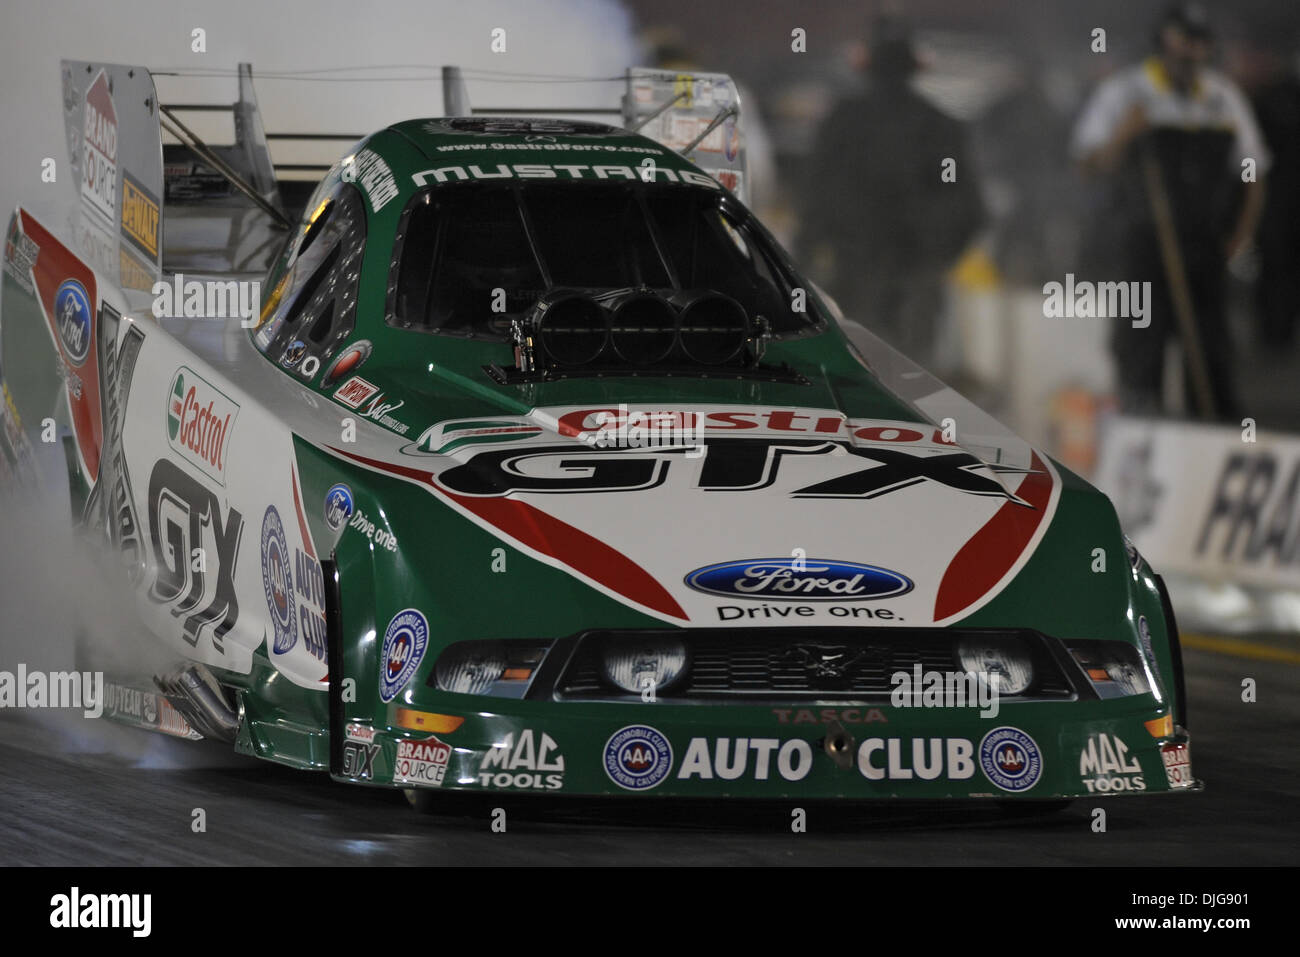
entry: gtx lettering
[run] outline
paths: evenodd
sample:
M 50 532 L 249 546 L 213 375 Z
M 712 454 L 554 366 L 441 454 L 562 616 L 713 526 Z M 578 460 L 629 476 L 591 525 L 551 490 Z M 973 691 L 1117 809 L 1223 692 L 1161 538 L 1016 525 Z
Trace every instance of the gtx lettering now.
M 374 770 L 374 760 L 380 750 L 380 744 L 367 744 L 349 741 L 345 743 L 343 751 L 343 771 L 344 775 L 365 780 L 373 780 Z
M 825 455 L 839 451 L 880 464 L 791 492 L 797 497 L 874 498 L 927 480 L 970 494 L 1001 497 L 1024 505 L 995 480 L 976 474 L 974 470 L 991 468 L 967 453 L 948 453 L 931 456 L 917 455 L 895 449 L 863 448 L 832 441 L 761 439 L 706 439 L 704 459 L 695 488 L 734 491 L 762 489 L 774 484 L 785 455 Z M 574 450 L 570 444 L 527 448 L 488 449 L 438 475 L 439 483 L 448 489 L 461 494 L 500 497 L 516 492 L 552 493 L 643 490 L 663 483 L 681 448 L 654 450 Z M 1025 471 L 998 465 L 994 471 Z
M 216 623 L 211 636 L 216 649 L 221 652 L 223 639 L 238 619 L 239 607 L 233 579 L 243 527 L 242 515 L 231 507 L 223 525 L 220 503 L 215 495 L 167 459 L 157 461 L 150 478 L 148 498 L 152 544 L 158 573 L 149 597 L 158 602 L 172 605 L 171 615 L 184 618 L 183 638 L 192 646 L 197 645 L 201 628 Z M 215 557 L 195 566 L 192 558 L 193 550 L 205 548 L 205 532 L 215 540 Z M 194 611 L 208 590 L 208 578 L 214 564 L 216 580 L 211 601 L 200 610 Z

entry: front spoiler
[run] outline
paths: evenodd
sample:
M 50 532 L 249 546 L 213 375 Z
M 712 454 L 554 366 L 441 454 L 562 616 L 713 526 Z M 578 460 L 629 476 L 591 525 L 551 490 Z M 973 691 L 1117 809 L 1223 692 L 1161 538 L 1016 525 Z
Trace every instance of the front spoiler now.
M 341 758 L 330 767 L 334 779 L 367 785 L 519 794 L 759 799 L 1048 801 L 1200 791 L 1203 787 L 1191 774 L 1189 738 L 1185 730 L 1155 738 L 1146 725 L 1169 714 L 1153 698 L 1004 705 L 996 716 L 982 717 L 972 709 L 913 709 L 855 706 L 788 708 L 581 704 L 499 700 L 446 695 L 460 706 L 435 713 L 403 711 L 409 726 L 412 714 L 426 714 L 433 733 L 350 722 L 330 751 Z M 827 751 L 826 738 L 846 733 L 852 743 L 838 761 Z

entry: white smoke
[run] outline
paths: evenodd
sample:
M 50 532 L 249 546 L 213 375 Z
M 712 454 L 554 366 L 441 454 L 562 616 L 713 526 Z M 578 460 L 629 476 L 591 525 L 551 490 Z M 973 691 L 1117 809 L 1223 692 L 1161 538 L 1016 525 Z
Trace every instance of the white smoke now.
M 615 77 L 640 60 L 629 14 L 614 0 L 565 0 L 560 3 L 444 0 L 278 0 L 273 4 L 243 0 L 156 0 L 109 6 L 90 0 L 43 0 L 38 9 L 15 3 L 0 5 L 0 207 L 6 215 L 20 202 L 39 213 L 70 180 L 63 130 L 59 62 L 61 58 L 142 65 L 155 72 L 167 69 L 233 71 L 240 61 L 253 64 L 256 91 L 267 131 L 369 133 L 397 120 L 442 115 L 442 90 L 437 67 L 449 63 L 465 68 L 471 104 L 478 106 L 616 106 L 623 87 L 617 82 L 543 82 L 542 76 Z M 234 77 L 194 80 L 159 77 L 160 92 L 174 103 L 201 85 L 209 100 L 233 102 L 236 90 Z M 257 79 L 261 74 L 329 70 L 328 79 Z M 59 185 L 41 183 L 41 160 L 56 159 Z M 192 53 L 192 33 L 205 30 L 206 53 Z M 505 52 L 492 52 L 493 30 L 504 30 Z M 375 81 L 378 76 L 410 76 L 405 82 Z

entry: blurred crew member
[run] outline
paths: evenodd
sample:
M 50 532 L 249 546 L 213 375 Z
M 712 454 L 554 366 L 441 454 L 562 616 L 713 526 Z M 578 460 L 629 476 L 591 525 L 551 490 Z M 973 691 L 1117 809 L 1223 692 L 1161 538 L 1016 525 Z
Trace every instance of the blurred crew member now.
M 877 20 L 868 64 L 869 84 L 865 94 L 843 100 L 820 126 L 801 192 L 800 237 L 801 256 L 813 266 L 849 317 L 863 323 L 923 366 L 931 363 L 943 300 L 943 277 L 981 225 L 983 210 L 961 123 L 945 115 L 910 87 L 919 65 L 908 29 L 894 19 Z M 946 159 L 954 160 L 955 181 L 945 181 L 941 176 Z
M 1200 7 L 1183 3 L 1170 8 L 1159 25 L 1154 56 L 1107 79 L 1097 88 L 1076 124 L 1072 147 L 1086 172 L 1105 177 L 1111 191 L 1104 228 L 1118 257 L 1114 279 L 1151 282 L 1150 326 L 1142 329 L 1123 319 L 1114 320 L 1112 346 L 1116 359 L 1122 409 L 1150 415 L 1160 410 L 1166 342 L 1174 335 L 1183 340 L 1185 379 L 1191 410 L 1208 403 L 1207 413 L 1229 419 L 1238 417 L 1224 302 L 1227 262 L 1249 245 L 1263 207 L 1263 177 L 1271 160 L 1244 95 L 1225 76 L 1205 68 L 1212 47 L 1208 23 Z M 1192 313 L 1177 314 L 1177 272 L 1184 275 Z M 1209 399 L 1193 401 L 1199 360 Z M 1201 353 L 1200 360 L 1188 347 L 1186 328 L 1195 330 Z M 1253 161 L 1255 181 L 1242 184 L 1246 160 Z M 1170 251 L 1176 252 L 1181 268 L 1170 264 Z

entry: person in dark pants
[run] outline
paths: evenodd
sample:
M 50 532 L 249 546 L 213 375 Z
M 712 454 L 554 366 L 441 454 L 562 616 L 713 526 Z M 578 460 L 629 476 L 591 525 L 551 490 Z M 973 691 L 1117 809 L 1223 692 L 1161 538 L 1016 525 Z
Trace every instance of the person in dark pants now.
M 867 92 L 841 102 L 821 125 L 800 193 L 800 252 L 850 318 L 862 322 L 923 366 L 931 363 L 943 304 L 944 276 L 980 226 L 983 212 L 962 124 L 942 113 L 911 88 L 910 81 L 919 66 L 908 29 L 895 19 L 881 19 L 873 31 Z
M 1076 126 L 1072 147 L 1086 172 L 1109 178 L 1110 200 L 1104 211 L 1105 244 L 1119 256 L 1107 267 L 1115 272 L 1106 278 L 1151 283 L 1150 325 L 1140 329 L 1124 318 L 1115 318 L 1112 344 L 1118 371 L 1121 409 L 1138 415 L 1161 412 L 1165 349 L 1172 336 L 1182 340 L 1189 408 L 1207 418 L 1239 419 L 1224 301 L 1227 262 L 1249 245 L 1263 207 L 1263 179 L 1271 160 L 1245 97 L 1228 79 L 1204 66 L 1210 54 L 1210 28 L 1199 6 L 1181 3 L 1169 9 L 1158 28 L 1155 56 L 1104 81 L 1093 94 Z M 1178 314 L 1176 275 L 1183 275 L 1190 307 Z
M 1269 176 L 1268 201 L 1260 223 L 1258 239 L 1259 273 L 1256 287 L 1260 344 L 1268 350 L 1288 350 L 1295 345 L 1297 325 L 1300 321 L 1300 78 L 1288 55 L 1294 46 L 1294 38 L 1285 33 L 1262 38 L 1255 57 L 1255 71 L 1260 75 L 1251 100 L 1266 142 L 1275 159 Z

